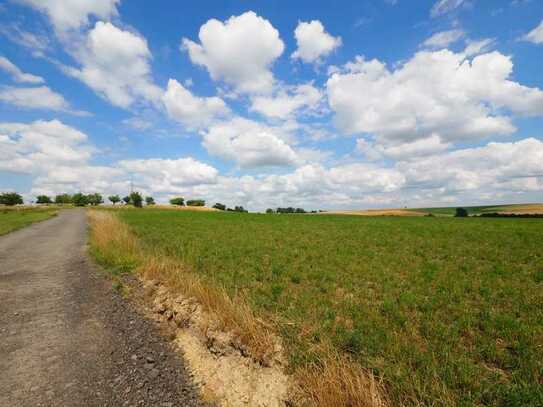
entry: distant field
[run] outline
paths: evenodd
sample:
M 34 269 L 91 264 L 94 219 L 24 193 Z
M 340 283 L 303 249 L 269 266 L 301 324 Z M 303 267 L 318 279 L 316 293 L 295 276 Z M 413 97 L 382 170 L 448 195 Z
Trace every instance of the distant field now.
M 52 207 L 50 208 L 33 207 L 11 208 L 0 207 L 0 235 L 2 235 L 29 225 L 33 223 L 47 219 L 55 215 L 59 208 Z
M 269 215 L 178 211 L 151 209 L 119 211 L 119 216 L 128 223 L 147 248 L 176 257 L 211 284 L 224 286 L 230 294 L 242 294 L 259 314 L 276 325 L 286 344 L 291 369 L 306 364 L 318 356 L 319 343 L 329 342 L 341 352 L 349 354 L 384 380 L 392 405 L 543 405 L 543 221 L 536 219 L 458 219 L 454 218 Z
M 543 213 L 543 204 L 514 204 L 510 205 L 500 205 L 478 206 L 465 206 L 464 208 L 468 210 L 469 215 L 479 215 L 483 213 L 490 213 L 494 212 L 501 213 L 530 214 L 539 214 Z M 431 213 L 435 215 L 443 215 L 454 216 L 457 207 L 436 207 L 434 208 L 421 208 L 407 209 L 410 211 L 417 213 Z

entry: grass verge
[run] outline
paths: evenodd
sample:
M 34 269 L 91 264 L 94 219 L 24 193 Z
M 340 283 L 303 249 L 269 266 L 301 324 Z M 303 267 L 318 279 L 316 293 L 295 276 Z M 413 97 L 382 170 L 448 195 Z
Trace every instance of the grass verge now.
M 13 231 L 27 226 L 33 223 L 45 220 L 50 218 L 58 213 L 58 208 L 38 207 L 23 207 L 9 208 L 5 207 L 0 209 L 0 235 L 3 235 Z

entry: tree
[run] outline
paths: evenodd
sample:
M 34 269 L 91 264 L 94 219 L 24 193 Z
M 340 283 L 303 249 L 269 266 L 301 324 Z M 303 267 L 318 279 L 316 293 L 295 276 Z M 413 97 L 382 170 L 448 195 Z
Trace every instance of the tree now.
M 186 205 L 189 206 L 205 206 L 205 200 L 195 199 L 193 200 L 187 200 Z
M 237 212 L 238 212 L 244 213 L 249 212 L 242 207 L 244 206 L 235 206 L 234 211 Z
M 55 196 L 55 203 L 58 204 L 71 204 L 72 202 L 72 196 L 69 195 L 69 194 L 63 193 L 65 194 L 60 194 Z
M 121 200 L 123 200 L 125 204 L 127 204 L 131 203 L 130 198 L 130 196 L 126 196 Z
M 456 217 L 468 217 L 468 211 L 464 208 L 456 208 L 455 218 Z
M 8 206 L 13 206 L 19 204 L 23 204 L 23 201 L 22 196 L 17 193 L 13 192 L 11 193 L 4 193 L 0 194 L 0 204 Z
M 52 202 L 51 198 L 49 196 L 45 195 L 39 195 L 38 197 L 37 195 L 36 202 L 38 204 L 51 204 Z
M 119 196 L 119 195 L 112 195 L 108 197 L 108 200 L 114 205 L 122 200 L 121 199 Z
M 96 206 L 104 202 L 101 194 L 97 193 L 93 193 L 95 194 L 91 194 L 87 195 L 87 203 L 91 205 Z
M 271 214 L 275 213 L 273 209 L 269 208 L 267 210 L 266 208 L 266 212 L 267 214 Z
M 180 197 L 177 197 L 170 199 L 170 201 L 169 201 L 171 205 L 184 206 L 184 198 Z
M 154 198 L 150 196 L 146 196 L 148 197 L 145 197 L 145 201 L 147 205 L 154 205 L 155 203 Z
M 138 192 L 132 192 L 129 197 L 129 201 L 135 206 L 133 207 L 142 208 L 143 205 L 142 204 L 143 200 L 142 195 Z
M 213 208 L 223 211 L 226 210 L 226 205 L 219 203 L 215 203 L 217 204 L 213 205 Z
M 88 202 L 87 200 L 87 196 L 80 192 L 75 194 L 72 197 L 72 201 L 75 206 L 86 206 Z

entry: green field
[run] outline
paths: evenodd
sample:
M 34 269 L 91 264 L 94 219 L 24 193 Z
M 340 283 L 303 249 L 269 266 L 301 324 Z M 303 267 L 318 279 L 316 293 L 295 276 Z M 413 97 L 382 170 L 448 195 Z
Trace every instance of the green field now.
M 292 370 L 311 361 L 320 342 L 330 342 L 341 351 L 349 354 L 384 380 L 392 405 L 543 405 L 543 221 L 536 219 L 422 218 L 335 216 L 273 215 L 183 212 L 164 210 L 126 210 L 117 212 L 148 249 L 176 257 L 209 283 L 224 286 L 230 294 L 242 294 L 260 315 L 275 323 L 286 344 Z
M 33 223 L 48 219 L 56 214 L 58 208 L 27 208 L 6 208 L 0 209 L 0 235 L 2 235 L 29 225 Z

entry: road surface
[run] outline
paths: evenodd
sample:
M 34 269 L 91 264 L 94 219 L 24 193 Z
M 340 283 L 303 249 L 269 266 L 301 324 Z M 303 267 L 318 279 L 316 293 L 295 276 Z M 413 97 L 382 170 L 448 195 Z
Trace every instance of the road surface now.
M 142 317 L 133 305 L 116 293 L 102 271 L 88 260 L 86 253 L 86 217 L 83 209 L 62 210 L 57 217 L 0 237 L 0 406 L 151 406 L 164 407 L 200 405 L 189 375 L 185 370 L 183 362 L 172 350 L 154 323 Z

